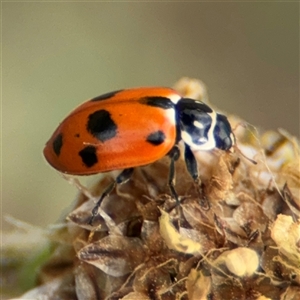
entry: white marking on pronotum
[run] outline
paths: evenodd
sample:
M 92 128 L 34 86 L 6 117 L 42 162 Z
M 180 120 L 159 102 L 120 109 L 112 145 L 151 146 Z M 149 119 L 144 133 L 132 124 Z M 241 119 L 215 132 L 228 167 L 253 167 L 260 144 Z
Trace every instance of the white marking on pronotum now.
M 181 131 L 181 137 L 184 142 L 190 146 L 194 145 L 192 139 L 191 135 L 187 132 L 185 131 Z
M 175 114 L 175 110 L 173 108 L 169 108 L 169 109 L 164 110 L 164 114 L 165 113 L 169 123 L 175 126 L 176 122 Z
M 200 129 L 204 129 L 204 127 L 202 123 L 197 121 L 194 121 L 193 124 L 194 126 Z
M 216 124 L 217 114 L 214 110 L 210 113 L 208 113 L 211 117 L 211 123 L 210 128 L 208 132 L 206 142 L 204 143 L 203 142 L 202 138 L 198 141 L 202 143 L 203 143 L 203 144 L 199 145 L 196 144 L 191 141 L 191 143 L 190 145 L 192 150 L 211 150 L 215 148 L 216 146 L 216 144 L 214 135 L 214 131 Z M 191 137 L 190 136 L 190 141 L 191 139 Z

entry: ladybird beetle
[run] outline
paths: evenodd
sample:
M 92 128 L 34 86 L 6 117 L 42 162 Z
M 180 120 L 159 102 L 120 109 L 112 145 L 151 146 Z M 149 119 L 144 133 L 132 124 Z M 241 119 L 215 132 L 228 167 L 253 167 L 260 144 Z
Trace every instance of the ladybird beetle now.
M 93 209 L 90 224 L 98 213 L 102 200 L 118 185 L 125 182 L 130 178 L 134 167 L 150 164 L 166 155 L 170 156 L 170 164 L 168 184 L 172 195 L 178 204 L 178 198 L 174 186 L 174 165 L 180 154 L 178 144 L 182 140 L 184 144 L 184 156 L 187 169 L 194 181 L 198 183 L 198 171 L 197 162 L 192 151 L 218 149 L 229 150 L 234 143 L 234 137 L 230 124 L 225 116 L 216 112 L 207 105 L 200 101 L 183 97 L 171 88 L 149 87 L 114 91 L 94 98 L 85 102 L 70 113 L 58 127 L 44 148 L 44 156 L 50 165 L 61 172 L 74 175 L 85 175 L 116 170 L 123 170 L 115 180 L 104 191 Z

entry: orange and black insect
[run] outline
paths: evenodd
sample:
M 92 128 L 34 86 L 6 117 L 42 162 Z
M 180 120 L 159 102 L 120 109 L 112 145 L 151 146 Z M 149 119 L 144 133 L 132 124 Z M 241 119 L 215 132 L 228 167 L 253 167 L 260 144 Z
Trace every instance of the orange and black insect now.
M 112 190 L 118 184 L 123 183 L 129 179 L 135 167 L 150 164 L 166 155 L 170 155 L 170 173 L 168 183 L 173 197 L 178 201 L 178 197 L 173 185 L 174 173 L 174 164 L 179 156 L 178 143 L 182 140 L 185 146 L 184 155 L 187 169 L 193 179 L 198 181 L 198 166 L 192 151 L 218 149 L 229 150 L 234 143 L 234 137 L 229 122 L 225 116 L 217 113 L 207 105 L 200 101 L 183 97 L 171 88 L 147 87 L 115 91 L 99 96 L 85 102 L 70 113 L 57 128 L 50 139 L 46 144 L 44 151 L 45 158 L 54 168 L 64 173 L 75 175 L 86 175 L 116 170 L 123 170 L 113 183 L 108 186 L 93 209 L 91 223 L 97 214 L 102 201 Z

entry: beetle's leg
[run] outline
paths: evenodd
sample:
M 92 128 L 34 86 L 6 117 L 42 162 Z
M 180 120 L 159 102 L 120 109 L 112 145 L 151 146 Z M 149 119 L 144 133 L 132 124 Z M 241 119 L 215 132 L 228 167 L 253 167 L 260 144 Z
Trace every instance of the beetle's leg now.
M 172 197 L 176 200 L 176 204 L 178 207 L 180 203 L 179 200 L 178 195 L 175 189 L 175 161 L 177 161 L 180 155 L 180 151 L 178 147 L 176 146 L 170 151 L 169 155 L 171 159 L 170 163 L 168 179 L 168 186 L 170 190 Z
M 210 205 L 209 201 L 203 194 L 203 192 L 201 186 L 201 181 L 199 177 L 198 169 L 198 165 L 195 157 L 189 146 L 185 144 L 185 152 L 184 154 L 186 166 L 189 173 L 193 179 L 199 195 L 201 207 L 205 210 L 209 210 L 210 209 Z
M 116 177 L 115 181 L 108 185 L 107 187 L 102 194 L 98 201 L 94 207 L 92 211 L 92 216 L 87 224 L 92 225 L 94 218 L 97 216 L 99 208 L 104 198 L 109 195 L 118 184 L 122 184 L 129 180 L 133 172 L 134 168 L 127 168 L 129 169 L 125 169 Z

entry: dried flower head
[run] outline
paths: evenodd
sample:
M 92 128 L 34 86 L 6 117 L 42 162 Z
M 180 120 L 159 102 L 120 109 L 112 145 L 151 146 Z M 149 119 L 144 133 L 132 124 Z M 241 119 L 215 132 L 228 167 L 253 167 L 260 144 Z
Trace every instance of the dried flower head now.
M 131 180 L 115 189 L 103 202 L 93 225 L 88 225 L 91 209 L 106 185 L 113 180 L 114 174 L 109 174 L 85 188 L 73 181 L 80 189 L 74 208 L 68 216 L 62 227 L 51 233 L 56 236 L 52 255 L 40 269 L 39 286 L 23 295 L 22 298 L 37 298 L 42 295 L 46 299 L 66 299 L 164 299 L 194 299 L 299 299 L 300 289 L 300 196 L 299 142 L 282 130 L 261 133 L 235 116 L 228 116 L 236 137 L 238 151 L 226 152 L 217 150 L 196 153 L 201 181 L 201 196 L 188 174 L 182 158 L 176 164 L 176 190 L 180 198 L 180 206 L 171 198 L 167 186 L 168 162 L 166 158 L 145 167 L 136 168 Z M 208 102 L 205 86 L 200 81 L 184 78 L 174 86 L 181 94 Z M 209 201 L 210 209 L 205 211 L 201 205 L 203 198 Z M 258 163 L 253 163 L 242 156 L 240 152 Z

